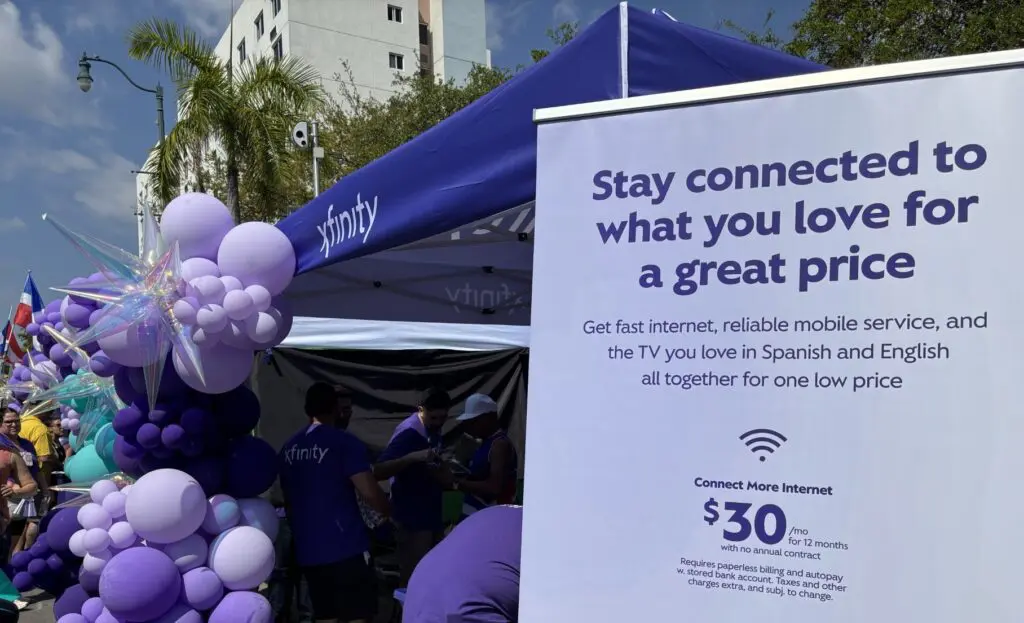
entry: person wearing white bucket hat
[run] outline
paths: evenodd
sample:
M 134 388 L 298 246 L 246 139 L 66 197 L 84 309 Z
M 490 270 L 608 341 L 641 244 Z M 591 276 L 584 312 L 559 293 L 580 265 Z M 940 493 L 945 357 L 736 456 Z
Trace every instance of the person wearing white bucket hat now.
M 512 503 L 516 495 L 518 458 L 515 448 L 500 424 L 499 407 L 493 399 L 483 394 L 473 394 L 467 399 L 463 413 L 456 418 L 461 424 L 463 432 L 483 441 L 469 461 L 469 475 L 464 479 L 457 479 L 454 487 L 464 493 L 463 514 L 467 516 L 491 505 Z

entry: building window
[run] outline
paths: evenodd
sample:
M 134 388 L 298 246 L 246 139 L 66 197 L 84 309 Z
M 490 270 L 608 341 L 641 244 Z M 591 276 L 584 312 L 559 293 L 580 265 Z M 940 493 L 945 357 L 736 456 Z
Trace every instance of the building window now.
M 271 0 L 273 16 L 277 16 L 281 10 L 281 0 Z
M 391 69 L 400 71 L 404 70 L 404 56 L 400 54 L 389 53 L 389 66 Z
M 396 6 L 388 4 L 387 7 L 387 16 L 388 20 L 394 22 L 399 23 L 403 23 L 403 11 L 401 7 Z
M 244 37 L 239 43 L 237 47 L 238 57 L 238 61 L 240 64 L 246 62 L 246 47 Z
M 282 59 L 284 54 L 283 49 L 283 38 L 279 35 L 272 43 L 273 54 L 275 59 Z
M 256 37 L 257 41 L 263 36 L 264 32 L 264 21 L 263 12 L 261 11 L 258 15 L 254 22 Z
M 277 34 L 276 27 L 271 29 L 270 34 L 270 38 L 272 42 L 276 39 L 277 39 Z
M 429 45 L 430 39 L 430 33 L 428 24 L 421 23 L 419 26 L 419 41 L 420 45 Z

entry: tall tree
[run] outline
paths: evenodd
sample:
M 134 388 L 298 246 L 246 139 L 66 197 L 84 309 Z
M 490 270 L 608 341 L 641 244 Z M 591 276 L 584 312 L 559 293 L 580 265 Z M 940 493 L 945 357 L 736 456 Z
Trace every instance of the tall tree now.
M 129 56 L 168 71 L 175 85 L 178 97 L 178 120 L 161 145 L 155 148 L 150 160 L 153 190 L 165 203 L 179 192 L 189 173 L 194 176 L 192 182 L 201 188 L 216 182 L 204 176 L 204 145 L 222 157 L 226 202 L 237 222 L 243 219 L 240 191 L 243 181 L 250 190 L 248 200 L 253 213 L 246 215 L 260 217 L 280 210 L 278 189 L 282 172 L 282 161 L 287 155 L 289 133 L 294 122 L 322 108 L 325 100 L 318 73 L 307 64 L 295 58 L 252 58 L 236 67 L 217 58 L 212 47 L 195 32 L 170 20 L 153 19 L 134 26 L 128 36 Z
M 567 22 L 559 25 L 554 28 L 548 28 L 545 34 L 556 48 L 564 45 L 576 37 L 580 30 L 580 26 L 579 22 Z M 544 59 L 550 54 L 550 51 L 545 49 L 533 49 L 530 53 L 534 63 Z
M 767 25 L 763 33 L 747 31 L 725 23 L 752 41 L 780 48 L 787 52 L 836 68 L 842 68 L 1002 50 L 1019 47 L 1024 41 L 1024 3 L 1019 0 L 814 0 L 801 18 L 792 25 L 793 37 L 787 43 Z

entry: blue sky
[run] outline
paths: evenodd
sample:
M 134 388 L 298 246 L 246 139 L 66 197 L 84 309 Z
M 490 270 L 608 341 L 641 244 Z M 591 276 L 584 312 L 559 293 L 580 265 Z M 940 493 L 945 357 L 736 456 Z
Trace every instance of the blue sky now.
M 130 171 L 140 168 L 156 136 L 154 96 L 134 89 L 110 67 L 93 64 L 94 88 L 86 95 L 76 86 L 77 60 L 84 50 L 120 64 L 137 83 L 150 88 L 167 77 L 126 57 L 124 33 L 135 22 L 155 16 L 187 22 L 205 36 L 215 39 L 226 26 L 232 0 L 0 0 L 0 40 L 3 44 L 0 71 L 0 229 L 6 251 L 0 257 L 0 312 L 15 302 L 30 268 L 47 301 L 57 295 L 44 289 L 65 284 L 72 278 L 93 272 L 82 257 L 39 217 L 47 212 L 66 226 L 129 250 L 137 249 L 134 217 L 135 177 Z M 528 63 L 531 48 L 548 47 L 545 29 L 569 20 L 587 23 L 616 3 L 609 0 L 487 0 L 488 41 L 494 65 L 511 66 Z M 760 29 L 768 9 L 774 9 L 777 28 L 794 22 L 809 0 L 648 0 L 632 3 L 643 8 L 663 8 L 680 21 L 711 29 L 728 18 L 746 27 Z M 173 123 L 173 103 L 167 109 L 168 126 Z

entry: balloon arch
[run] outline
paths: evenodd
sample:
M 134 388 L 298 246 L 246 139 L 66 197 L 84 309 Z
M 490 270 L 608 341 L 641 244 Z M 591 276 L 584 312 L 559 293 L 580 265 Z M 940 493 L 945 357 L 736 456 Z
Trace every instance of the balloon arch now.
M 20 591 L 39 586 L 58 596 L 53 610 L 60 623 L 237 622 L 271 621 L 270 603 L 256 591 L 272 572 L 278 521 L 274 508 L 261 497 L 276 480 L 277 453 L 267 442 L 251 435 L 260 417 L 260 401 L 246 386 L 256 352 L 278 345 L 290 331 L 291 315 L 280 297 L 294 275 L 295 253 L 288 239 L 276 227 L 263 223 L 234 224 L 226 206 L 211 195 L 192 193 L 175 198 L 164 210 L 160 223 L 146 213 L 143 251 L 139 256 L 70 230 L 48 216 L 43 217 L 94 266 L 94 272 L 55 290 L 64 295 L 36 313 L 26 331 L 32 342 L 23 358 L 13 369 L 7 387 L 11 406 L 26 416 L 58 409 L 74 450 L 64 466 L 72 484 L 62 487 L 82 494 L 44 516 L 38 543 L 11 558 L 12 581 Z

